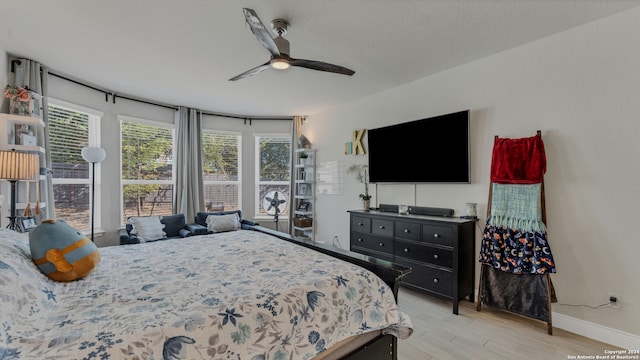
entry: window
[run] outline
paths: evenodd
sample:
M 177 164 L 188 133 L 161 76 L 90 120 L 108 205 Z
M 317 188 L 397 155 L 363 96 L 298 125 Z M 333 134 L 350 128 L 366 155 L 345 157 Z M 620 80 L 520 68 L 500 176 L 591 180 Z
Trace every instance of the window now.
M 279 208 L 283 210 L 280 214 L 284 215 L 288 214 L 291 201 L 290 190 L 291 146 L 291 138 L 290 134 L 271 134 L 267 135 L 255 135 L 256 153 L 256 217 L 271 217 L 274 209 L 264 205 L 263 199 L 276 191 L 283 194 L 284 199 L 288 201 Z M 282 195 L 278 195 L 280 200 L 282 200 Z
M 240 209 L 241 197 L 241 178 L 240 173 L 241 165 L 240 160 L 241 138 L 240 134 L 236 133 L 204 130 L 202 137 L 202 150 L 205 205 L 208 211 L 233 210 Z
M 48 105 L 50 150 L 52 162 L 54 200 L 56 213 L 56 217 L 65 221 L 78 230 L 86 230 L 90 229 L 91 165 L 84 160 L 81 155 L 82 148 L 86 146 L 99 146 L 99 124 L 102 114 L 98 112 L 75 105 L 52 99 Z M 97 229 L 101 227 L 100 204 L 100 165 L 96 163 L 95 186 L 95 217 L 94 224 Z
M 173 187 L 173 124 L 164 124 L 125 117 L 121 117 L 121 166 L 122 206 L 123 224 L 129 216 L 172 215 Z

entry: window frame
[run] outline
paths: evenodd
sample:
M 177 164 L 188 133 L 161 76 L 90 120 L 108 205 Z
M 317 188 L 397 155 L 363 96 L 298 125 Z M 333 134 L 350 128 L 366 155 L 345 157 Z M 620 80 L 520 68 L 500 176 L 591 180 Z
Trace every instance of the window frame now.
M 95 163 L 95 173 L 92 174 L 91 166 L 89 166 L 87 178 L 57 178 L 52 175 L 52 186 L 59 185 L 87 185 L 89 188 L 89 196 L 92 196 L 91 192 L 94 191 L 94 222 L 94 231 L 103 231 L 102 227 L 101 198 L 101 178 L 102 168 L 101 163 Z M 100 129 L 102 120 L 104 116 L 104 112 L 84 106 L 62 100 L 57 98 L 49 97 L 47 102 L 47 106 L 51 106 L 72 112 L 83 113 L 88 116 L 87 132 L 88 131 L 87 146 L 101 146 L 101 133 Z M 76 226 L 80 231 L 91 231 L 90 223 L 86 223 L 86 227 Z M 91 219 L 91 200 L 89 206 L 89 222 Z M 95 190 L 92 186 L 92 175 L 95 182 Z M 54 209 L 55 207 L 55 195 L 53 195 L 54 199 Z M 51 117 L 47 120 L 51 123 Z
M 175 184 L 176 180 L 175 175 L 175 163 L 172 161 L 172 165 L 171 180 L 127 180 L 123 179 L 122 165 L 123 161 L 122 157 L 123 153 L 122 148 L 122 127 L 123 122 L 131 122 L 154 127 L 170 129 L 171 133 L 172 153 L 172 159 L 174 159 L 176 158 L 176 152 L 175 141 L 176 133 L 175 124 L 123 115 L 118 115 L 117 117 L 119 124 L 119 163 L 120 195 L 119 199 L 120 203 L 120 216 L 121 226 L 124 226 L 124 218 L 125 214 L 124 205 L 124 185 L 172 185 L 173 189 L 172 191 L 175 191 Z M 172 209 L 173 205 L 174 198 L 172 195 Z
M 276 132 L 278 133 L 254 133 L 254 184 L 254 219 L 272 219 L 272 216 L 260 214 L 261 203 L 262 199 L 260 197 L 260 186 L 265 184 L 276 185 L 285 185 L 289 187 L 289 191 L 287 212 L 280 215 L 286 218 L 291 212 L 292 201 L 291 186 L 291 169 L 294 165 L 291 160 L 292 156 L 291 152 L 293 145 L 290 133 Z M 290 150 L 289 155 L 289 179 L 281 181 L 260 181 L 260 139 L 265 137 L 272 138 L 282 138 L 289 141 Z
M 211 129 L 202 129 L 202 134 L 203 138 L 206 134 L 213 134 L 232 135 L 237 136 L 238 140 L 237 148 L 238 158 L 238 181 L 224 181 L 208 180 L 204 180 L 204 167 L 203 170 L 203 189 L 208 185 L 236 185 L 238 193 L 237 196 L 238 205 L 238 209 L 242 209 L 242 190 L 243 182 L 242 169 L 243 161 L 242 144 L 243 136 L 242 132 L 236 131 L 221 130 Z M 225 210 L 236 210 L 234 209 L 227 209 L 225 206 Z M 206 205 L 206 197 L 204 200 Z M 202 156 L 204 159 L 204 154 Z

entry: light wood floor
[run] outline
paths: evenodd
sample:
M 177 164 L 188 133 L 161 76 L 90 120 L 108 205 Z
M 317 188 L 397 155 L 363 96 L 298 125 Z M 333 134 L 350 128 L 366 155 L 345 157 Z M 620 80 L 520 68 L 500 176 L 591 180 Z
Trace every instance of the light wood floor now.
M 401 310 L 409 314 L 415 331 L 409 339 L 399 341 L 399 360 L 493 359 L 512 359 L 517 360 L 542 359 L 546 360 L 559 359 L 567 360 L 571 355 L 605 355 L 604 350 L 613 350 L 618 348 L 559 329 L 554 327 L 552 336 L 547 334 L 546 323 L 526 318 L 483 306 L 481 312 L 476 312 L 476 304 L 466 300 L 460 301 L 459 315 L 452 314 L 452 303 L 401 287 L 398 300 Z

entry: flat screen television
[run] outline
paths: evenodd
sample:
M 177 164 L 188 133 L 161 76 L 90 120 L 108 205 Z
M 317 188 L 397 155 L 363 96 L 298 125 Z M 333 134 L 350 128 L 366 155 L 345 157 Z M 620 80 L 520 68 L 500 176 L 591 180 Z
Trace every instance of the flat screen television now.
M 368 130 L 367 134 L 368 142 L 369 174 L 371 183 L 470 183 L 469 122 L 469 110 L 412 121 Z

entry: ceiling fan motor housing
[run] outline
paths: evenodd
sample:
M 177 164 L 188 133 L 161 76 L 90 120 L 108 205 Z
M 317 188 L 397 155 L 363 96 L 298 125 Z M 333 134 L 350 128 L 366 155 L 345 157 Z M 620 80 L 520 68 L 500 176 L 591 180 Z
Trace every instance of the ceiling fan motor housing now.
M 282 19 L 275 19 L 271 22 L 271 26 L 273 30 L 273 31 L 277 36 L 281 36 L 286 34 L 289 26 L 289 24 L 286 20 Z

